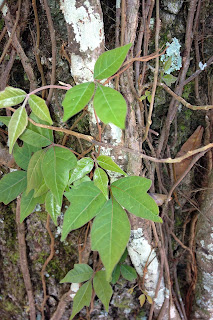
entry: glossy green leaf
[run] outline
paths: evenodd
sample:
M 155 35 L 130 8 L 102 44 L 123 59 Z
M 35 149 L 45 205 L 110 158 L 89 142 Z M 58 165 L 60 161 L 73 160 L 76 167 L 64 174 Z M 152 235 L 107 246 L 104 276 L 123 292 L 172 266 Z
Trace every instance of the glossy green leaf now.
M 102 261 L 106 270 L 106 279 L 110 280 L 112 272 L 115 266 L 119 261 L 125 249 L 129 239 L 130 233 L 130 224 L 126 213 L 121 207 L 114 199 L 109 199 L 106 204 L 100 211 L 94 220 L 92 228 L 91 235 L 92 250 L 100 252 L 99 253 Z
M 46 210 L 49 214 L 51 217 L 53 221 L 56 226 L 58 225 L 57 220 L 58 217 L 61 213 L 61 206 L 57 203 L 56 199 L 50 190 L 46 195 L 45 202 L 45 206 Z
M 45 147 L 53 143 L 54 139 L 53 138 L 53 131 L 49 129 L 38 127 L 34 125 L 31 123 L 29 123 L 26 130 L 25 131 L 19 138 L 30 145 L 41 148 L 41 147 Z M 30 118 L 36 122 L 39 123 L 43 124 L 47 124 L 47 122 L 43 121 L 38 118 L 32 113 L 31 112 Z
M 26 92 L 20 89 L 15 88 L 11 87 L 6 87 L 5 90 L 0 92 L 0 108 L 11 107 L 23 102 L 27 94 L 26 93 Z
M 112 194 L 120 204 L 122 206 L 130 212 L 135 215 L 142 218 L 150 220 L 156 222 L 162 222 L 162 219 L 158 216 L 159 212 L 158 206 L 155 202 L 147 193 L 147 192 L 151 186 L 151 180 L 141 177 L 134 176 L 122 178 L 114 182 L 111 186 Z
M 65 213 L 62 231 L 62 241 L 65 239 L 69 232 L 82 226 L 92 219 L 99 211 L 106 201 L 106 199 L 100 190 L 96 187 L 92 181 L 88 182 L 84 182 L 77 187 L 64 194 L 71 203 L 70 207 L 69 207 Z
M 34 153 L 30 160 L 28 167 L 27 174 L 27 188 L 26 193 L 28 194 L 33 188 L 36 192 L 41 186 L 43 181 L 43 176 L 41 167 L 45 152 L 46 151 L 42 149 Z
M 126 280 L 131 281 L 135 280 L 137 278 L 137 274 L 134 268 L 125 264 L 122 264 L 121 267 L 121 273 L 122 275 Z
M 74 267 L 74 269 L 70 270 L 66 275 L 60 282 L 61 283 L 80 283 L 88 280 L 92 277 L 93 273 L 93 269 L 86 264 L 75 264 Z
M 62 199 L 63 193 L 65 188 L 68 183 L 69 177 L 69 171 L 75 167 L 77 163 L 76 158 L 70 150 L 60 147 L 52 147 L 47 150 L 44 156 L 42 163 L 42 171 L 45 182 L 47 186 L 51 191 L 55 197 L 58 205 L 62 206 Z
M 104 168 L 103 169 L 112 171 L 117 172 L 123 175 L 127 176 L 127 174 L 113 161 L 111 157 L 103 155 L 100 155 L 97 159 L 97 161 L 100 167 Z
M 114 269 L 112 273 L 112 277 L 111 282 L 113 284 L 117 284 L 115 283 L 119 280 L 120 274 L 120 264 L 118 263 Z
M 30 95 L 30 97 L 28 101 L 31 109 L 36 116 L 40 119 L 45 121 L 52 125 L 53 123 L 53 122 L 50 116 L 49 110 L 44 99 L 43 99 L 38 96 L 33 94 L 34 95 Z
M 104 170 L 100 169 L 101 168 L 96 168 L 93 176 L 93 180 L 95 185 L 99 188 L 106 198 L 108 201 L 108 177 Z
M 21 199 L 20 210 L 20 222 L 23 222 L 25 218 L 26 218 L 32 213 L 35 208 L 35 207 L 37 204 L 41 204 L 44 202 L 44 198 L 42 197 L 34 197 L 34 192 L 32 189 L 27 195 L 26 192 L 23 192 Z
M 84 178 L 79 179 L 73 183 L 72 188 L 73 190 L 73 188 L 77 188 L 81 183 L 86 182 L 90 182 L 91 180 L 87 175 L 83 177 Z
M 11 118 L 11 116 L 0 116 L 0 121 L 6 125 L 7 126 L 8 126 Z
M 92 97 L 95 89 L 95 84 L 92 82 L 87 82 L 75 86 L 68 90 L 62 103 L 62 105 L 64 109 L 64 115 L 63 119 L 64 123 L 66 121 L 74 115 L 79 112 L 88 104 Z
M 0 202 L 2 202 L 6 205 L 12 201 L 13 200 L 17 198 L 17 196 L 25 190 L 27 183 L 27 173 L 24 171 L 15 171 L 5 175 L 4 176 L 0 181 Z
M 24 106 L 21 106 L 16 110 L 12 116 L 8 126 L 9 145 L 9 153 L 12 153 L 12 150 L 14 145 L 16 141 L 26 128 L 28 121 L 28 117 Z
M 127 44 L 127 45 L 111 50 L 107 51 L 100 55 L 98 59 L 95 64 L 94 71 L 94 78 L 97 79 L 104 79 L 109 77 L 116 73 L 119 69 L 124 61 L 129 50 L 132 45 L 133 44 Z
M 108 281 L 106 281 L 106 272 L 102 270 L 96 273 L 93 280 L 93 285 L 95 292 L 97 296 L 102 302 L 107 312 L 109 309 L 109 303 L 113 292 L 111 287 Z
M 46 194 L 49 189 L 46 184 L 44 180 L 44 178 L 41 182 L 39 187 L 37 188 L 36 189 L 34 193 L 34 197 L 38 197 L 42 195 Z
M 177 79 L 178 78 L 170 74 L 167 75 L 164 75 L 162 78 L 162 79 L 166 84 L 167 86 L 171 86 L 171 84 L 175 83 Z
M 69 184 L 71 184 L 75 181 L 82 178 L 83 177 L 91 171 L 94 165 L 94 163 L 92 159 L 88 157 L 84 157 L 86 158 L 83 158 L 78 161 L 76 166 L 73 171 L 71 175 L 71 177 L 69 181 Z
M 125 122 L 127 111 L 127 107 L 126 102 L 123 96 L 117 91 L 109 87 L 101 86 L 103 85 L 98 85 L 98 87 L 95 93 L 94 99 L 94 103 L 93 104 L 98 117 L 100 118 L 102 122 L 106 124 L 111 123 L 112 123 L 122 129 L 126 128 L 125 127 Z
M 13 154 L 15 161 L 21 169 L 27 170 L 29 162 L 31 158 L 32 153 L 39 150 L 38 149 L 38 148 L 32 146 L 26 143 L 24 143 L 22 147 L 19 147 L 17 143 L 15 143 L 13 150 Z
M 72 313 L 70 319 L 71 320 L 72 320 L 77 313 L 85 306 L 89 307 L 92 295 L 92 286 L 91 281 L 88 281 L 81 286 L 74 298 L 73 302 L 73 306 Z

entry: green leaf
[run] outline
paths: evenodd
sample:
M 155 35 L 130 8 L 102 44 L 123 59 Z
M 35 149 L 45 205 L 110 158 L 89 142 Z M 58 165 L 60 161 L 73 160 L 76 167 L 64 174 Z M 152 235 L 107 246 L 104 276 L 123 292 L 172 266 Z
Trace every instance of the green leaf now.
M 159 212 L 158 206 L 155 202 L 146 192 L 151 186 L 151 180 L 141 177 L 134 176 L 122 178 L 112 183 L 111 188 L 113 195 L 120 204 L 122 206 L 130 212 L 135 215 L 142 218 L 150 220 L 156 222 L 162 222 L 162 219 L 158 216 Z
M 94 163 L 92 159 L 88 157 L 86 157 L 81 159 L 77 162 L 77 166 L 74 169 L 71 175 L 71 177 L 69 181 L 69 184 L 71 184 L 75 181 L 82 178 L 83 177 L 91 171 L 94 165 Z
M 94 220 L 92 228 L 91 235 L 92 250 L 100 252 L 99 253 L 102 261 L 106 270 L 106 279 L 110 280 L 112 272 L 115 266 L 119 261 L 126 247 L 130 234 L 130 224 L 126 213 L 121 207 L 114 199 L 110 199 L 100 211 Z
M 111 157 L 103 155 L 102 155 L 98 157 L 97 160 L 98 163 L 103 169 L 112 171 L 117 172 L 123 175 L 127 176 L 127 174 L 113 161 Z
M 91 180 L 87 175 L 83 177 L 84 178 L 79 179 L 73 183 L 72 188 L 73 190 L 73 188 L 77 188 L 81 183 L 86 182 L 90 182 Z
M 74 267 L 74 269 L 70 270 L 66 275 L 60 282 L 61 283 L 80 283 L 88 280 L 92 277 L 93 273 L 93 269 L 86 264 L 75 264 Z
M 88 104 L 92 97 L 95 89 L 95 84 L 92 82 L 87 82 L 75 86 L 68 90 L 62 103 L 63 109 L 64 107 L 64 115 L 63 119 L 64 123 L 66 121 L 74 115 L 81 111 L 84 107 Z
M 27 194 L 33 189 L 36 191 L 40 188 L 43 182 L 43 176 L 41 167 L 45 152 L 46 151 L 42 149 L 33 154 L 33 155 L 30 160 L 28 167 L 27 174 L 27 187 L 26 194 Z
M 106 124 L 108 123 L 112 123 L 122 129 L 126 128 L 125 127 L 125 122 L 127 111 L 126 101 L 125 100 L 121 94 L 117 91 L 109 87 L 105 87 L 99 84 L 94 97 L 94 101 L 93 104 L 98 117 L 100 118 L 102 122 Z
M 2 202 L 6 205 L 12 201 L 13 200 L 17 198 L 17 196 L 25 190 L 27 183 L 27 173 L 24 171 L 15 171 L 5 175 L 4 176 L 0 181 L 0 202 Z
M 70 207 L 69 207 L 65 213 L 62 231 L 62 241 L 65 239 L 69 232 L 82 226 L 92 219 L 99 211 L 106 201 L 105 197 L 100 190 L 96 187 L 92 181 L 88 182 L 84 182 L 77 187 L 64 194 L 71 203 Z
M 38 197 L 47 193 L 48 189 L 49 190 L 43 178 L 42 182 L 41 182 L 39 187 L 37 188 L 36 189 L 34 193 L 34 197 Z
M 165 63 L 164 66 L 164 72 L 168 71 L 171 66 L 172 62 L 172 57 L 171 55 Z
M 48 146 L 48 145 L 52 144 L 54 140 L 53 137 L 53 131 L 49 129 L 38 127 L 34 125 L 31 123 L 29 123 L 26 130 L 25 131 L 19 138 L 23 141 L 29 144 L 39 148 Z M 39 119 L 32 113 L 31 112 L 30 118 L 36 122 L 39 123 L 43 124 L 47 124 L 46 122 Z
M 23 222 L 25 218 L 29 216 L 33 211 L 38 203 L 40 204 L 44 202 L 43 199 L 43 197 L 34 197 L 34 192 L 32 189 L 27 195 L 26 192 L 23 192 L 21 199 L 20 212 L 20 222 Z
M 96 168 L 93 176 L 93 180 L 95 185 L 99 188 L 106 198 L 108 201 L 108 177 L 104 170 L 100 169 L 101 168 Z
M 166 84 L 167 86 L 171 86 L 171 84 L 175 83 L 177 79 L 177 77 L 172 76 L 174 75 L 169 74 L 168 75 L 164 75 L 162 78 L 162 79 Z
M 9 145 L 9 152 L 11 155 L 13 147 L 15 143 L 18 138 L 23 132 L 26 128 L 28 121 L 28 117 L 24 106 L 21 106 L 16 110 L 12 116 L 8 126 Z
M 57 203 L 56 199 L 50 190 L 46 195 L 45 202 L 45 206 L 46 210 L 50 215 L 53 221 L 56 226 L 58 225 L 57 223 L 57 219 L 58 217 L 61 213 L 61 206 Z
M 93 280 L 93 285 L 95 292 L 97 296 L 102 302 L 107 312 L 109 309 L 109 303 L 113 292 L 111 287 L 108 281 L 106 281 L 106 276 L 105 271 L 101 270 L 96 273 Z
M 147 97 L 146 95 L 142 95 L 139 99 L 141 101 L 145 100 Z
M 129 281 L 132 281 L 136 279 L 137 278 L 137 274 L 134 268 L 125 264 L 122 264 L 121 267 L 121 273 L 124 278 Z
M 17 143 L 15 143 L 13 150 L 13 154 L 15 161 L 21 169 L 27 170 L 29 162 L 31 158 L 32 152 L 34 152 L 38 150 L 38 148 L 32 146 L 27 144 L 28 143 L 24 143 L 22 147 L 19 147 Z
M 8 127 L 11 117 L 12 116 L 0 116 L 0 121 L 6 125 Z
M 28 101 L 31 109 L 36 116 L 40 119 L 45 121 L 52 125 L 53 123 L 53 122 L 50 116 L 49 110 L 44 100 L 38 96 L 33 94 L 34 95 L 30 95 L 30 97 Z
M 20 89 L 15 88 L 11 87 L 6 87 L 5 90 L 0 92 L 0 108 L 10 107 L 20 104 L 18 103 L 22 103 L 26 96 L 27 95 L 26 92 Z
M 60 147 L 50 147 L 45 154 L 43 159 L 42 166 L 42 171 L 45 182 L 47 186 L 51 191 L 55 197 L 58 204 L 60 207 L 62 204 L 62 199 L 63 193 L 65 188 L 68 183 L 69 177 L 69 171 L 75 167 L 77 163 L 76 158 L 70 150 Z
M 128 255 L 127 249 L 126 248 L 119 262 L 122 263 L 125 261 Z
M 89 307 L 92 295 L 92 286 L 91 281 L 88 281 L 81 286 L 74 298 L 73 303 L 73 308 L 70 320 L 72 320 L 77 313 L 85 306 Z
M 116 73 L 119 69 L 124 61 L 129 50 L 132 45 L 131 43 L 124 46 L 111 50 L 107 51 L 100 55 L 95 64 L 94 71 L 94 78 L 97 79 L 104 79 L 109 77 Z
M 118 263 L 114 269 L 112 273 L 112 277 L 111 282 L 113 284 L 117 284 L 115 283 L 119 280 L 120 274 L 120 264 Z

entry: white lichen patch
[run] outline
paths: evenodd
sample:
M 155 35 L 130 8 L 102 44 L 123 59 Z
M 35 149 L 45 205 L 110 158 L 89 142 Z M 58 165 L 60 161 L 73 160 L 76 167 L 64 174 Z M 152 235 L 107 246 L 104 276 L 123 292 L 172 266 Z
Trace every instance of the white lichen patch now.
M 94 59 L 88 58 L 84 58 L 84 59 L 79 55 L 72 53 L 71 56 L 71 73 L 73 77 L 77 84 L 86 82 L 91 81 L 93 81 L 93 71 L 96 60 Z
M 151 297 L 154 297 L 159 275 L 159 265 L 157 257 L 155 252 L 149 243 L 144 236 L 141 227 L 136 230 L 132 230 L 129 242 L 127 248 L 132 262 L 136 270 L 141 277 L 143 277 L 143 273 L 144 267 L 148 264 L 147 272 L 145 276 L 145 286 L 148 293 Z M 163 280 L 162 279 L 159 292 L 155 302 L 158 306 L 162 306 L 164 299 L 165 293 L 165 289 Z
M 75 296 L 80 287 L 79 283 L 72 283 L 71 286 L 71 288 L 70 288 L 72 292 L 70 295 L 70 296 L 73 300 Z
M 103 32 L 103 22 L 99 14 L 95 12 L 88 1 L 84 1 L 84 6 L 77 7 L 77 0 L 65 0 L 60 2 L 61 6 L 60 7 L 64 15 L 65 19 L 68 24 L 72 25 L 75 35 L 75 39 L 77 43 L 79 43 L 81 52 L 86 52 L 88 49 L 92 51 L 99 47 L 103 40 L 104 35 Z
M 6 15 L 8 11 L 8 7 L 5 3 L 4 5 L 1 11 L 2 11 L 3 16 L 7 16 Z M 3 0 L 0 1 L 0 7 L 3 3 Z

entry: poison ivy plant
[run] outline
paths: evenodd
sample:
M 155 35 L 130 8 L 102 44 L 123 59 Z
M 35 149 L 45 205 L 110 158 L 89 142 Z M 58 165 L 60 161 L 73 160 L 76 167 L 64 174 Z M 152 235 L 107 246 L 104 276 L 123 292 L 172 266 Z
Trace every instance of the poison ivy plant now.
M 124 263 L 127 253 L 126 248 L 130 235 L 130 224 L 127 211 L 138 217 L 162 223 L 156 203 L 147 193 L 152 181 L 142 177 L 128 176 L 109 156 L 92 154 L 85 157 L 78 154 L 78 160 L 74 154 L 75 152 L 68 147 L 55 144 L 53 133 L 54 129 L 67 133 L 67 129 L 51 127 L 53 122 L 48 108 L 44 100 L 35 94 L 37 90 L 28 94 L 20 89 L 8 87 L 0 93 L 0 108 L 18 106 L 11 117 L 0 116 L 0 120 L 8 127 L 9 143 L 9 153 L 13 152 L 14 158 L 20 170 L 6 174 L 0 181 L 0 201 L 7 204 L 21 195 L 20 216 L 20 222 L 24 221 L 33 211 L 37 204 L 43 205 L 56 226 L 58 225 L 58 217 L 64 214 L 62 229 L 62 242 L 74 230 L 80 228 L 89 222 L 91 226 L 91 248 L 99 253 L 101 260 L 99 266 L 89 266 L 85 264 L 76 264 L 60 282 L 83 283 L 74 298 L 71 319 L 85 306 L 89 306 L 92 296 L 92 289 L 108 311 L 112 292 L 110 282 L 115 283 L 121 275 L 130 282 L 137 277 L 135 270 L 130 266 Z M 121 129 L 125 128 L 127 109 L 126 102 L 121 93 L 109 87 L 105 86 L 102 80 L 112 77 L 121 67 L 131 46 L 129 43 L 128 45 L 108 51 L 102 54 L 97 61 L 94 68 L 94 81 L 77 85 L 68 90 L 62 103 L 64 111 L 63 121 L 67 121 L 79 112 L 90 102 L 99 118 L 105 124 L 112 123 Z M 116 181 L 110 182 L 108 171 L 112 171 L 123 176 Z M 70 203 L 64 211 L 64 196 Z M 149 100 L 151 93 L 147 90 L 144 97 Z M 167 62 L 165 70 L 170 68 L 171 63 Z M 30 111 L 24 108 L 29 103 Z M 100 265 L 105 269 L 100 271 Z

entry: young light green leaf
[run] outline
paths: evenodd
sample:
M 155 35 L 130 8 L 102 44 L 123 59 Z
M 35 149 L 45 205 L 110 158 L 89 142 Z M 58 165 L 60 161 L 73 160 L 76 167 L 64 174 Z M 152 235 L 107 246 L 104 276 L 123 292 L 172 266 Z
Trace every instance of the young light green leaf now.
M 95 84 L 92 82 L 87 82 L 75 86 L 68 90 L 62 103 L 63 109 L 64 107 L 64 115 L 63 119 L 64 123 L 66 121 L 74 115 L 81 111 L 84 107 L 88 104 L 92 97 L 95 89 Z
M 144 294 L 141 294 L 138 299 L 139 299 L 140 305 L 142 308 L 145 302 L 146 298 Z
M 129 50 L 132 45 L 131 43 L 124 46 L 111 50 L 107 51 L 100 55 L 98 59 L 95 64 L 94 71 L 94 78 L 97 79 L 104 79 L 109 77 L 116 73 L 119 69 L 124 61 Z
M 41 204 L 44 202 L 44 197 L 34 197 L 34 192 L 32 189 L 27 195 L 26 192 L 23 192 L 21 199 L 20 210 L 20 222 L 23 222 L 25 218 L 26 218 L 32 213 L 35 208 L 35 207 L 38 203 Z
M 121 267 L 121 273 L 124 278 L 129 281 L 132 281 L 136 279 L 137 278 L 137 274 L 134 268 L 125 264 L 122 264 Z
M 41 167 L 45 152 L 46 151 L 42 149 L 34 153 L 30 160 L 29 165 L 28 163 L 27 178 L 27 187 L 26 194 L 27 194 L 33 189 L 36 191 L 40 188 L 43 182 L 43 176 Z
M 12 116 L 8 126 L 9 145 L 9 153 L 11 154 L 14 145 L 19 136 L 23 133 L 26 128 L 28 121 L 28 117 L 24 106 L 21 106 L 16 110 Z
M 172 57 L 171 55 L 165 63 L 164 66 L 164 72 L 168 71 L 171 66 L 172 62 Z
M 93 269 L 86 264 L 75 264 L 74 267 L 74 269 L 70 270 L 66 275 L 60 282 L 61 283 L 80 283 L 88 280 L 92 277 L 93 273 Z
M 0 92 L 0 108 L 2 108 L 11 107 L 20 104 L 18 103 L 22 103 L 26 96 L 27 95 L 26 92 L 20 89 L 15 88 L 11 87 L 6 87 L 5 90 Z
M 15 143 L 13 150 L 13 154 L 15 161 L 21 169 L 27 170 L 29 162 L 31 158 L 32 152 L 38 151 L 38 148 L 36 147 L 34 147 L 26 143 L 24 143 L 22 147 L 19 147 L 17 143 Z
M 177 77 L 172 76 L 174 75 L 169 74 L 168 75 L 164 75 L 162 78 L 162 79 L 166 84 L 167 86 L 171 86 L 171 84 L 175 83 L 177 79 Z
M 27 173 L 24 171 L 15 171 L 5 175 L 4 176 L 0 181 L 0 202 L 2 202 L 6 205 L 12 201 L 12 200 L 16 199 L 19 194 L 25 190 L 27 183 Z
M 33 94 L 34 95 L 30 95 L 30 97 L 28 101 L 31 109 L 36 116 L 40 119 L 45 121 L 52 125 L 53 123 L 53 122 L 50 116 L 49 110 L 44 100 L 38 96 Z
M 112 277 L 111 282 L 113 284 L 117 284 L 115 283 L 119 280 L 120 274 L 120 264 L 118 263 L 114 269 L 112 273 Z
M 92 181 L 88 182 L 84 182 L 77 187 L 64 194 L 71 203 L 70 207 L 69 207 L 65 213 L 62 231 L 62 241 L 65 239 L 69 232 L 82 226 L 92 219 L 99 211 L 106 201 L 106 199 L 100 190 L 96 187 Z
M 130 224 L 126 213 L 116 201 L 115 199 L 110 199 L 100 211 L 94 220 L 92 228 L 91 235 L 92 250 L 100 252 L 99 253 L 102 261 L 106 270 L 106 280 L 110 280 L 112 272 L 115 266 L 119 261 L 126 247 L 130 234 Z
M 46 195 L 45 202 L 45 206 L 46 210 L 50 215 L 53 221 L 56 226 L 58 225 L 57 220 L 58 217 L 61 213 L 61 206 L 57 203 L 56 199 L 50 190 Z
M 120 204 L 122 206 L 130 212 L 135 215 L 142 218 L 150 220 L 156 222 L 162 222 L 162 219 L 158 216 L 159 212 L 158 206 L 152 198 L 147 194 L 147 190 L 151 187 L 151 180 L 141 177 L 133 176 L 131 177 L 122 178 L 114 182 L 111 186 L 112 194 Z
M 42 163 L 42 171 L 45 182 L 47 186 L 51 191 L 55 197 L 58 204 L 60 207 L 62 204 L 62 198 L 64 190 L 68 182 L 69 176 L 69 171 L 75 167 L 77 163 L 76 158 L 70 150 L 60 147 L 55 147 L 55 146 L 48 149 L 44 156 Z
M 54 139 L 53 138 L 53 131 L 49 129 L 38 127 L 34 125 L 31 123 L 29 123 L 26 130 L 25 131 L 19 138 L 23 141 L 29 144 L 39 148 L 47 146 L 53 143 Z M 32 113 L 31 112 L 30 118 L 36 122 L 39 123 L 43 124 L 47 124 L 48 123 L 38 118 Z
M 8 127 L 11 117 L 12 116 L 0 116 L 0 121 Z
M 111 287 L 108 281 L 106 281 L 106 275 L 105 271 L 101 270 L 96 273 L 93 280 L 93 285 L 95 292 L 97 296 L 102 302 L 107 312 L 109 309 L 109 303 L 113 292 Z
M 100 155 L 97 159 L 97 161 L 100 167 L 101 167 L 106 170 L 111 170 L 109 171 L 117 172 L 123 175 L 127 176 L 127 174 L 113 161 L 111 157 L 103 155 Z
M 108 201 L 108 177 L 104 170 L 100 169 L 101 168 L 96 168 L 93 176 L 93 180 L 95 185 L 99 188 L 106 198 Z
M 92 159 L 88 157 L 86 157 L 81 159 L 77 162 L 77 166 L 74 169 L 71 175 L 71 177 L 69 181 L 69 184 L 71 184 L 75 181 L 82 178 L 83 177 L 91 171 L 94 165 L 94 163 Z
M 92 286 L 91 281 L 88 281 L 81 286 L 74 298 L 73 303 L 73 308 L 70 320 L 72 320 L 77 313 L 85 306 L 89 307 L 92 295 Z
M 106 124 L 111 123 L 112 123 L 122 129 L 126 128 L 125 127 L 125 122 L 127 111 L 126 101 L 125 100 L 121 94 L 117 91 L 109 87 L 101 86 L 103 85 L 98 85 L 98 87 L 95 93 L 94 100 L 94 107 L 98 117 L 100 118 L 102 122 Z

